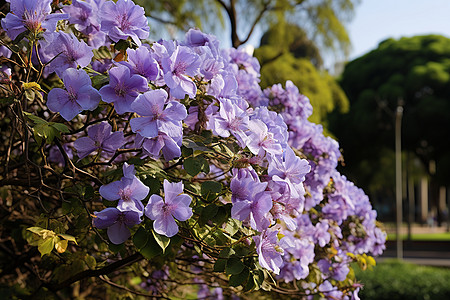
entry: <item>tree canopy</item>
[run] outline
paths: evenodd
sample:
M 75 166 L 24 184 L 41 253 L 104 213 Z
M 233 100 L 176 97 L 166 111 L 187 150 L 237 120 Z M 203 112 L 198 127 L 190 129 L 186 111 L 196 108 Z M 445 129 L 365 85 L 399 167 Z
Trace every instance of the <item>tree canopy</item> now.
M 343 73 L 341 83 L 350 100 L 350 111 L 344 115 L 334 115 L 331 130 L 338 137 L 343 148 L 348 168 L 366 183 L 371 182 L 378 171 L 382 170 L 381 155 L 388 149 L 394 149 L 394 112 L 400 103 L 404 108 L 402 128 L 402 146 L 404 150 L 412 153 L 423 162 L 423 166 L 427 169 L 430 163 L 436 163 L 436 170 L 430 172 L 440 183 L 445 185 L 450 172 L 450 155 L 446 146 L 450 137 L 450 39 L 440 35 L 428 35 L 424 36 L 405 37 L 398 40 L 390 39 L 381 42 L 378 48 L 347 64 Z M 363 158 L 371 157 L 371 163 Z
M 262 36 L 261 43 L 261 47 L 255 50 L 255 55 L 259 60 L 261 64 L 261 86 L 265 88 L 279 82 L 285 82 L 290 79 L 295 85 L 299 87 L 300 91 L 309 98 L 314 108 L 313 114 L 310 118 L 311 122 L 326 124 L 327 114 L 335 109 L 344 112 L 348 109 L 348 100 L 345 94 L 333 77 L 325 71 L 319 69 L 322 64 L 322 60 L 320 52 L 314 42 L 309 39 L 303 29 L 294 24 L 286 24 L 283 26 L 275 26 L 271 28 Z
M 231 46 L 236 47 L 245 44 L 256 31 L 258 27 L 263 33 L 272 24 L 285 20 L 289 23 L 294 23 L 302 27 L 315 42 L 323 49 L 329 49 L 347 55 L 350 45 L 350 40 L 345 25 L 353 15 L 354 9 L 360 0 L 244 0 L 207 0 L 193 1 L 183 0 L 157 1 L 137 0 L 136 2 L 144 7 L 150 18 L 171 28 L 186 30 L 190 27 L 195 26 L 203 30 L 213 32 L 221 36 L 225 25 L 229 27 Z

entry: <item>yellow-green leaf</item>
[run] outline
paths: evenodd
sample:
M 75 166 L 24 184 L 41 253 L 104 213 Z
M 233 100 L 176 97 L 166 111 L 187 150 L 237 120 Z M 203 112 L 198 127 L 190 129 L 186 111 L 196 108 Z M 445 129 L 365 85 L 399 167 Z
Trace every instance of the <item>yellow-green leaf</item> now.
M 30 227 L 28 228 L 27 229 L 27 230 L 39 235 L 42 235 L 42 231 L 46 230 L 40 227 Z
M 38 247 L 39 252 L 41 253 L 41 257 L 45 255 L 46 254 L 50 254 L 54 247 L 54 239 L 53 237 L 49 237 L 41 243 Z
M 170 238 L 166 237 L 168 236 L 161 235 L 152 230 L 153 235 L 156 241 L 161 248 L 164 254 L 166 248 L 167 248 L 170 243 Z
M 68 241 L 71 241 L 75 243 L 76 245 L 77 243 L 75 237 L 72 236 L 67 234 L 59 234 L 60 237 Z

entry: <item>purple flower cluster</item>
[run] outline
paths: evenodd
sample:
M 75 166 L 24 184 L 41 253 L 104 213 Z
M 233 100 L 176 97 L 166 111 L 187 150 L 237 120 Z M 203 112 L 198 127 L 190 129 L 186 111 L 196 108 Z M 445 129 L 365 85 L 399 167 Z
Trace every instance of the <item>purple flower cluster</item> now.
M 124 162 L 123 169 L 123 176 L 121 180 L 112 182 L 106 185 L 101 186 L 99 191 L 101 196 L 105 199 L 111 201 L 118 201 L 116 208 L 106 208 L 105 210 L 95 213 L 96 217 L 93 221 L 94 226 L 101 229 L 108 228 L 108 236 L 111 242 L 115 244 L 120 244 L 126 241 L 130 236 L 129 228 L 141 222 L 141 218 L 144 214 L 149 218 L 154 221 L 153 225 L 155 232 L 171 237 L 178 233 L 179 228 L 175 220 L 184 221 L 188 220 L 192 215 L 192 210 L 189 206 L 191 202 L 191 198 L 188 194 L 183 194 L 183 184 L 180 182 L 173 184 L 164 179 L 164 189 L 165 199 L 153 193 L 144 209 L 142 201 L 148 196 L 149 188 L 140 181 L 136 174 L 135 167 Z
M 259 86 L 260 66 L 255 58 L 239 49 L 221 50 L 217 39 L 196 29 L 187 31 L 184 41 L 160 41 L 144 45 L 141 40 L 148 38 L 149 30 L 143 9 L 129 0 L 74 0 L 71 5 L 61 7 L 64 14 L 51 12 L 50 0 L 41 1 L 11 0 L 11 12 L 0 22 L 12 39 L 25 30 L 37 33 L 45 30 L 39 43 L 40 58 L 47 64 L 46 73 L 54 72 L 63 80 L 64 88 L 54 88 L 48 93 L 47 107 L 69 121 L 85 110 L 92 111 L 98 107 L 101 100 L 106 103 L 88 117 L 98 117 L 87 130 L 87 136 L 70 139 L 81 160 L 96 151 L 123 162 L 123 177 L 100 187 L 99 194 L 108 201 L 115 201 L 116 205 L 94 213 L 93 226 L 106 230 L 110 241 L 115 244 L 124 243 L 131 235 L 130 228 L 141 223 L 145 215 L 156 234 L 172 237 L 178 234 L 181 225 L 183 233 L 189 233 L 200 222 L 186 222 L 192 218 L 197 218 L 204 199 L 193 191 L 194 198 L 184 192 L 183 182 L 169 182 L 166 178 L 181 178 L 198 187 L 198 180 L 210 179 L 212 172 L 192 178 L 181 166 L 189 151 L 177 162 L 169 162 L 182 155 L 182 147 L 192 148 L 192 158 L 197 158 L 199 152 L 234 149 L 229 162 L 207 154 L 211 170 L 219 170 L 214 178 L 226 186 L 223 191 L 231 191 L 231 198 L 220 195 L 214 205 L 231 205 L 231 218 L 243 226 L 242 232 L 253 238 L 247 240 L 258 255 L 257 267 L 276 273 L 277 279 L 287 282 L 306 279 L 311 269 L 320 270 L 321 278 L 318 284 L 303 287 L 330 297 L 342 298 L 350 296 L 338 290 L 339 282 L 346 279 L 352 258 L 346 254 L 382 254 L 386 235 L 376 224 L 376 214 L 364 192 L 335 170 L 341 155 L 337 141 L 324 135 L 322 126 L 307 121 L 313 112 L 310 102 L 290 81 L 262 90 Z M 128 153 L 137 153 L 133 159 L 141 159 L 162 167 L 157 177 L 163 184 L 163 196 L 156 194 L 149 195 L 150 190 L 139 177 L 157 171 L 147 165 L 137 169 L 125 162 L 131 157 Z M 134 43 L 125 51 L 111 53 L 110 59 L 94 59 L 94 48 L 129 39 Z M 96 69 L 107 82 L 97 91 L 92 85 L 90 76 L 82 68 Z M 57 20 L 66 19 L 79 34 L 55 32 Z M 211 130 L 215 143 L 204 146 L 195 143 L 205 137 L 198 134 L 206 130 Z M 199 280 L 204 295 L 210 290 Z M 105 106 L 111 110 L 98 113 Z M 0 48 L 4 56 L 11 54 Z

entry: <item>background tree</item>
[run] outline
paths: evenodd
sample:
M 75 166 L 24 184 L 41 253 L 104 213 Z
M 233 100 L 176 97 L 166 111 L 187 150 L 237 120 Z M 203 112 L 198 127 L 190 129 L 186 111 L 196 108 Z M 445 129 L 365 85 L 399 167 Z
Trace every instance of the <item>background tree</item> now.
M 402 128 L 402 148 L 422 162 L 423 170 L 431 176 L 432 186 L 443 185 L 448 187 L 448 178 L 450 171 L 450 155 L 446 146 L 450 137 L 450 39 L 437 35 L 428 35 L 397 39 L 389 39 L 379 44 L 378 48 L 351 62 L 345 68 L 341 83 L 350 100 L 350 111 L 345 115 L 333 115 L 331 130 L 337 136 L 344 151 L 348 176 L 354 179 L 359 185 L 370 188 L 372 192 L 382 185 L 392 187 L 394 180 L 388 180 L 387 166 L 393 166 L 394 130 L 393 113 L 400 101 L 404 107 L 404 114 Z M 435 164 L 437 168 L 428 168 Z
M 169 30 L 178 29 L 186 30 L 194 25 L 207 32 L 212 32 L 219 36 L 223 35 L 224 26 L 229 26 L 231 46 L 236 47 L 245 44 L 258 29 L 263 32 L 269 28 L 270 24 L 279 23 L 285 20 L 289 23 L 293 23 L 302 27 L 310 38 L 315 41 L 320 48 L 332 50 L 347 56 L 350 45 L 350 40 L 345 25 L 353 16 L 355 5 L 359 4 L 359 0 L 248 0 L 208 0 L 192 1 L 182 0 L 156 1 L 138 0 L 135 2 L 144 7 L 149 17 L 163 25 L 168 25 Z
M 313 41 L 308 38 L 306 32 L 296 24 L 283 24 L 280 26 L 275 26 L 271 28 L 262 36 L 261 41 L 260 48 L 256 49 L 255 56 L 259 59 L 261 66 L 261 86 L 264 88 L 280 82 L 284 83 L 289 80 L 299 87 L 300 91 L 309 98 L 314 108 L 314 112 L 310 119 L 313 123 L 321 123 L 326 126 L 326 120 L 327 114 L 335 109 L 344 112 L 348 109 L 348 99 L 333 77 L 326 71 L 321 69 L 323 63 L 320 51 Z

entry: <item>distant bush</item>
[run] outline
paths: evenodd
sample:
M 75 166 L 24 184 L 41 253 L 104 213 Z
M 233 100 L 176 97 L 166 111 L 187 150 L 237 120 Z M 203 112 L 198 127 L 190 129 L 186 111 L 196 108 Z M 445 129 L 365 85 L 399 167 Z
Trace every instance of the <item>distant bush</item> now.
M 360 293 L 361 300 L 366 300 L 375 299 L 379 300 L 386 299 L 392 300 L 397 299 L 406 299 L 410 300 L 417 299 L 450 299 L 450 269 L 435 267 L 418 266 L 413 264 L 401 262 L 396 260 L 390 260 L 379 264 L 371 271 L 362 271 L 356 268 L 356 277 L 360 279 L 364 286 Z

